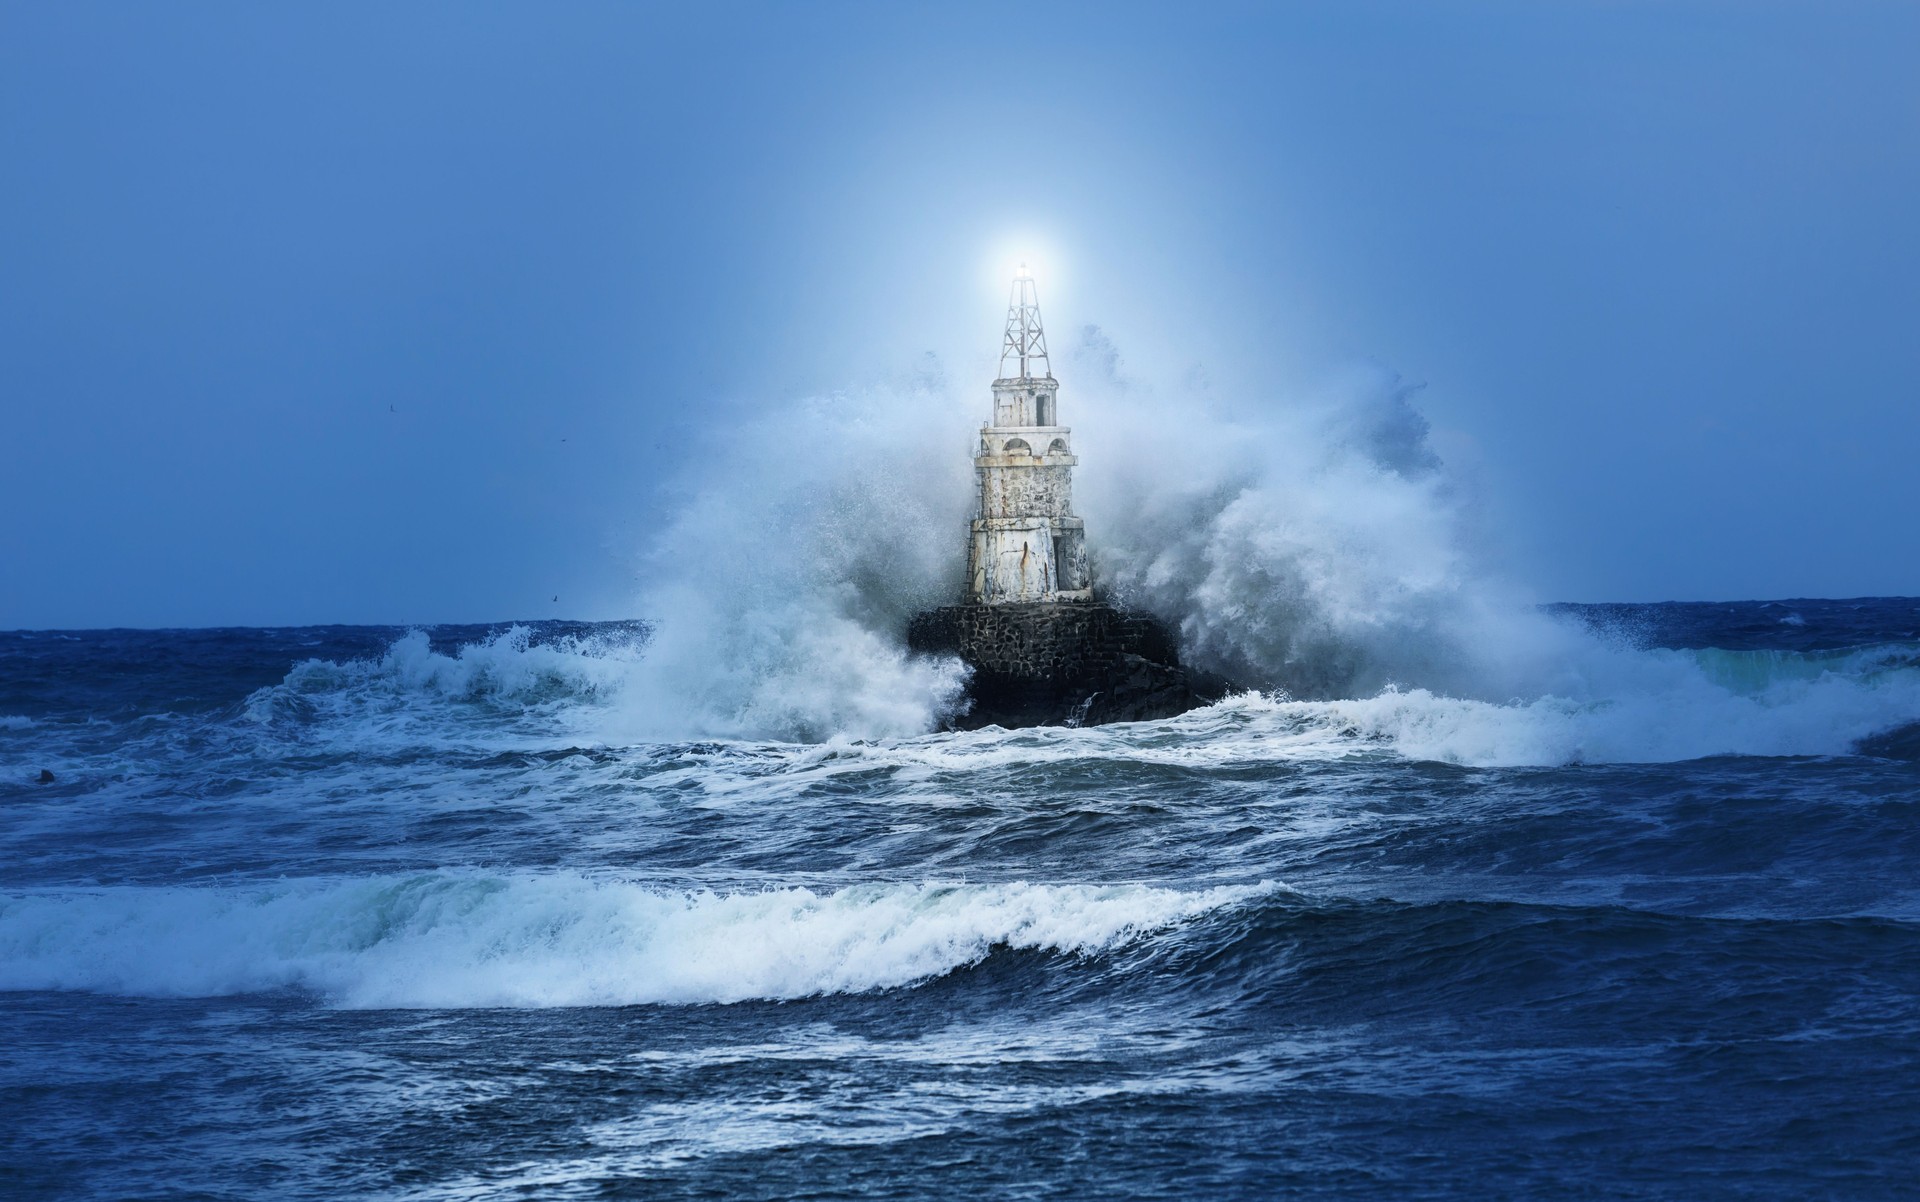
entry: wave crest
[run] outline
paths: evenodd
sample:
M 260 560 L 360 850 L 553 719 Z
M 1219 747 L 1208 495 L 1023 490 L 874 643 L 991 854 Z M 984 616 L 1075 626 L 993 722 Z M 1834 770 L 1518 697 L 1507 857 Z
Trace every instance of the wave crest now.
M 310 659 L 296 664 L 281 683 L 256 690 L 243 704 L 246 716 L 268 732 L 296 739 L 320 737 L 367 745 L 413 742 L 473 742 L 507 730 L 573 741 L 597 739 L 610 708 L 628 692 L 645 654 L 649 631 L 640 623 L 611 624 L 587 634 L 540 634 L 520 624 L 447 652 L 434 649 L 426 631 L 415 629 L 399 637 L 377 658 L 337 661 Z
M 718 1003 L 905 987 L 977 963 L 998 948 L 1095 953 L 1264 891 L 1262 887 L 1185 892 L 1148 886 L 879 884 L 822 893 L 799 887 L 753 893 L 676 892 L 571 874 L 490 876 L 444 873 L 224 888 L 132 887 L 23 893 L 0 898 L 0 988 L 84 990 L 144 996 L 217 996 L 292 987 L 314 991 L 345 1007 L 514 1007 Z

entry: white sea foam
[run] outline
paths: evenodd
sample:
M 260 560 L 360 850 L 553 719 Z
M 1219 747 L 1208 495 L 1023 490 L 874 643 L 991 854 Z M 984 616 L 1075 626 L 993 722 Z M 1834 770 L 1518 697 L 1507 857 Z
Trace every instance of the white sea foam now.
M 1216 740 L 1219 744 L 1293 749 L 1311 756 L 1376 747 L 1404 757 L 1479 766 L 1668 762 L 1721 755 L 1766 756 L 1847 755 L 1862 738 L 1920 719 L 1920 673 L 1905 671 L 1897 679 L 1873 682 L 1838 674 L 1777 682 L 1756 692 L 1738 692 L 1716 685 L 1695 670 L 1682 668 L 1670 689 L 1583 700 L 1552 696 L 1501 703 L 1447 697 L 1424 690 L 1386 690 L 1371 698 L 1316 703 L 1249 695 L 1226 703 L 1245 719 L 1241 730 Z
M 1479 766 L 1668 762 L 1720 755 L 1781 756 L 1848 754 L 1861 739 L 1920 719 L 1920 671 L 1910 666 L 1912 648 L 1876 648 L 1840 655 L 1620 650 L 1638 686 L 1595 700 L 1553 695 L 1495 703 L 1391 686 L 1372 697 L 1323 701 L 1291 699 L 1282 694 L 1244 693 L 1170 720 L 1079 729 L 1048 727 L 1017 731 L 987 730 L 888 740 L 833 739 L 810 746 L 726 743 L 686 753 L 651 783 L 680 780 L 715 796 L 742 796 L 761 803 L 804 792 L 834 778 L 891 770 L 897 787 L 932 802 L 951 791 L 942 778 L 1110 760 L 1201 770 L 1232 770 L 1284 762 L 1389 756 Z
M 1181 891 L 1143 886 L 883 884 L 820 893 L 804 888 L 732 893 L 684 893 L 571 874 L 493 876 L 443 873 L 234 887 L 61 890 L 0 895 L 0 988 L 84 990 L 142 996 L 215 996 L 291 987 L 311 990 L 344 1007 L 515 1007 L 736 1002 L 910 986 L 977 962 L 998 948 L 1095 953 L 1263 891 L 1264 887 Z

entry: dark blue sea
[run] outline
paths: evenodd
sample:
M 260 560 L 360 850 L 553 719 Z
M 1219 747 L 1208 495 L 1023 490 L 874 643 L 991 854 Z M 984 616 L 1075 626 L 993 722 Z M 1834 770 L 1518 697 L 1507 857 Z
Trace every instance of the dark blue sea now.
M 1116 727 L 769 739 L 652 737 L 634 720 L 649 634 L 634 625 L 0 633 L 0 1194 L 9 1199 L 982 1198 L 1905 1198 L 1920 1186 L 1920 600 L 1552 607 L 1544 619 L 1605 650 L 1527 695 L 1460 696 L 1392 681 L 1350 696 L 1251 692 L 1174 720 Z

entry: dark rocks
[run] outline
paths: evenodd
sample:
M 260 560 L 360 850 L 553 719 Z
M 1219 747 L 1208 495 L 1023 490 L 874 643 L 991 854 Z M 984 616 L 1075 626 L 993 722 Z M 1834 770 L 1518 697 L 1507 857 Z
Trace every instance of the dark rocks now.
M 1178 667 L 1154 662 L 1132 653 L 1123 653 L 1116 660 L 1097 690 L 1090 695 L 1080 724 L 1087 725 L 1150 720 L 1174 716 L 1208 703 L 1190 684 L 1187 674 Z
M 1088 602 L 950 606 L 917 615 L 909 626 L 908 645 L 916 652 L 957 654 L 975 670 L 969 691 L 974 706 L 954 724 L 966 730 L 984 726 L 1087 725 L 1167 718 L 1207 704 L 1227 691 L 1223 687 L 1203 690 L 1179 665 L 1175 640 L 1159 620 Z
M 54 774 L 49 770 L 43 768 L 39 774 L 38 781 L 43 784 L 54 783 L 56 779 Z

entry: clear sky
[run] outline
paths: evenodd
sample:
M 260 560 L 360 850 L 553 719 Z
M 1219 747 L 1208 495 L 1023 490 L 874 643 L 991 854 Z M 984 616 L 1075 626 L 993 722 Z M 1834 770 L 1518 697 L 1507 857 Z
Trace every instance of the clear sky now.
M 1285 404 L 1287 388 L 1362 361 L 1415 381 L 1441 450 L 1477 474 L 1511 569 L 1543 596 L 1585 601 L 1920 593 L 1920 4 L 1741 3 L 861 6 L 0 3 L 0 628 L 626 617 L 637 548 L 698 431 L 804 395 L 899 376 L 933 351 L 955 379 L 990 378 L 1008 267 L 1034 258 L 1051 325 L 1099 324 L 1140 372 Z

